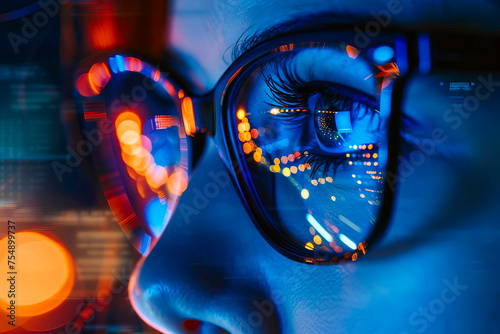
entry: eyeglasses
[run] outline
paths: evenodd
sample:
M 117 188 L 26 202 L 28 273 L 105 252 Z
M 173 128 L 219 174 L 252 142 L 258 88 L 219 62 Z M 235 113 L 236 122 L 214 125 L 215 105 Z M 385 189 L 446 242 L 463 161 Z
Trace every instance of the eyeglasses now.
M 450 65 L 469 64 L 479 53 L 459 51 L 443 34 L 420 35 L 385 32 L 360 43 L 356 33 L 341 30 L 330 32 L 296 34 L 280 37 L 262 44 L 237 59 L 229 68 L 211 93 L 200 97 L 191 94 L 188 86 L 176 77 L 174 67 L 167 76 L 143 60 L 130 56 L 114 55 L 95 63 L 77 77 L 76 87 L 81 99 L 82 118 L 89 137 L 101 138 L 94 149 L 94 161 L 109 204 L 124 232 L 142 254 L 148 254 L 175 211 L 181 194 L 185 191 L 205 136 L 212 136 L 247 209 L 263 237 L 280 253 L 296 261 L 315 264 L 328 264 L 355 261 L 382 235 L 389 221 L 396 181 L 400 112 L 405 80 L 418 69 L 423 75 L 436 66 L 445 69 Z

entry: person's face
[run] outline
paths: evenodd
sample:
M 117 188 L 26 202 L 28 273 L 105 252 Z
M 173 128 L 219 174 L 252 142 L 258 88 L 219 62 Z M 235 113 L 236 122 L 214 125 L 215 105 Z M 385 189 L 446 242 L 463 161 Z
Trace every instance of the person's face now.
M 498 239 L 498 210 L 500 181 L 495 172 L 500 169 L 499 142 L 496 138 L 500 116 L 495 107 L 499 100 L 500 77 L 495 74 L 490 78 L 489 95 L 474 111 L 449 114 L 449 97 L 440 86 L 440 82 L 481 82 L 480 75 L 488 82 L 489 73 L 455 74 L 447 73 L 414 80 L 408 88 L 403 112 L 416 121 L 417 126 L 406 131 L 407 138 L 430 140 L 434 129 L 443 128 L 447 139 L 427 154 L 425 146 L 417 148 L 426 154 L 423 162 L 407 164 L 398 191 L 388 232 L 380 243 L 359 261 L 329 266 L 311 266 L 289 260 L 270 247 L 254 226 L 233 185 L 225 187 L 187 222 L 179 212 L 174 215 L 154 249 L 138 266 L 130 287 L 130 294 L 136 311 L 150 324 L 164 332 L 182 333 L 187 331 L 185 319 L 201 320 L 201 333 L 221 333 L 223 329 L 233 333 L 433 333 L 479 333 L 493 329 L 500 313 L 494 302 L 500 300 L 500 290 L 494 279 L 499 273 L 495 244 Z M 356 18 L 374 20 L 373 13 L 387 8 L 388 1 L 279 1 L 269 0 L 237 1 L 227 0 L 203 1 L 179 0 L 174 3 L 170 44 L 191 67 L 207 90 L 212 88 L 227 67 L 232 48 L 240 36 L 303 15 L 332 12 Z M 391 18 L 391 27 L 413 27 L 420 23 L 456 23 L 488 29 L 498 8 L 488 2 L 401 1 L 403 11 Z M 211 180 L 210 173 L 226 170 L 213 142 L 209 140 L 205 153 L 180 201 L 191 205 L 198 190 Z M 411 160 L 412 147 L 403 156 L 406 161 Z

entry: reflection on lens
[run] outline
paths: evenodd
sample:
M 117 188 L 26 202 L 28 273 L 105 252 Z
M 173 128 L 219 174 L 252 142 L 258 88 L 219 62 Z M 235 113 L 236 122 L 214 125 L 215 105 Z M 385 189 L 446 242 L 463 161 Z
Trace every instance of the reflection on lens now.
M 343 258 L 357 259 L 357 252 L 365 253 L 366 241 L 374 229 L 379 215 L 385 186 L 388 116 L 381 113 L 381 104 L 386 103 L 379 93 L 383 90 L 390 92 L 390 82 L 398 73 L 395 63 L 376 66 L 365 60 L 363 53 L 350 46 L 344 48 L 339 44 L 326 44 L 321 47 L 296 47 L 292 51 L 278 52 L 261 62 L 238 83 L 234 97 L 234 125 L 242 154 L 251 179 L 251 186 L 255 191 L 274 229 L 298 249 L 314 251 L 314 261 L 328 261 Z
M 103 143 L 95 148 L 94 153 L 97 162 L 96 167 L 110 207 L 124 232 L 138 250 L 145 255 L 149 253 L 171 217 L 181 195 L 187 187 L 189 168 L 188 142 L 185 131 L 192 135 L 195 123 L 191 100 L 166 76 L 162 75 L 155 67 L 137 58 L 119 55 L 109 57 L 108 63 L 95 63 L 88 72 L 81 75 L 75 83 L 78 91 L 82 96 L 92 98 L 83 104 L 86 126 L 91 134 L 96 130 L 96 119 L 106 117 L 105 127 L 108 128 L 108 122 L 115 126 L 112 134 L 103 136 Z M 183 124 L 183 118 L 188 120 L 189 124 Z

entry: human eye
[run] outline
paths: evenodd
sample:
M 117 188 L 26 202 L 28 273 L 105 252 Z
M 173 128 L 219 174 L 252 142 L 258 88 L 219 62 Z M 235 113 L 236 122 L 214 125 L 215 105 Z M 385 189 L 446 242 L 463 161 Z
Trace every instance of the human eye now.
M 267 96 L 265 102 L 269 107 L 269 118 L 281 124 L 285 131 L 292 133 L 299 133 L 300 142 L 295 143 L 306 150 L 306 159 L 314 163 L 313 171 L 321 170 L 327 175 L 329 167 L 320 168 L 319 161 L 331 166 L 332 160 L 346 160 L 346 154 L 357 150 L 352 148 L 358 143 L 380 143 L 386 125 L 377 108 L 377 100 L 370 88 L 374 88 L 375 84 L 365 81 L 370 79 L 369 64 L 355 64 L 347 59 L 339 52 L 321 49 L 321 53 L 316 50 L 306 50 L 284 53 L 263 64 L 261 68 L 261 74 L 265 83 L 264 90 Z M 356 82 L 355 76 L 361 73 L 364 77 L 362 82 Z M 342 67 L 342 70 L 333 70 L 333 66 Z M 329 73 L 324 71 L 324 67 L 328 69 Z
M 253 186 L 275 227 L 295 243 L 310 250 L 320 250 L 333 256 L 344 254 L 360 248 L 373 230 L 382 205 L 387 158 L 387 136 L 389 115 L 380 100 L 387 99 L 391 81 L 398 73 L 397 65 L 389 59 L 382 64 L 375 64 L 360 55 L 353 56 L 345 46 L 321 43 L 305 47 L 295 47 L 291 50 L 280 52 L 261 62 L 240 88 L 236 104 L 236 116 L 240 142 L 252 180 Z

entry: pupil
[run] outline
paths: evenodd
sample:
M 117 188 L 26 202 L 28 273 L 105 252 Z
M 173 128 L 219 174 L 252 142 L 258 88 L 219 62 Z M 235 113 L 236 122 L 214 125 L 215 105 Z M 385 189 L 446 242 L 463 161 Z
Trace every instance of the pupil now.
M 339 111 L 330 109 L 322 110 L 315 110 L 315 131 L 320 142 L 327 147 L 332 148 L 342 144 L 347 134 L 352 132 L 352 128 L 350 111 L 340 110 Z

